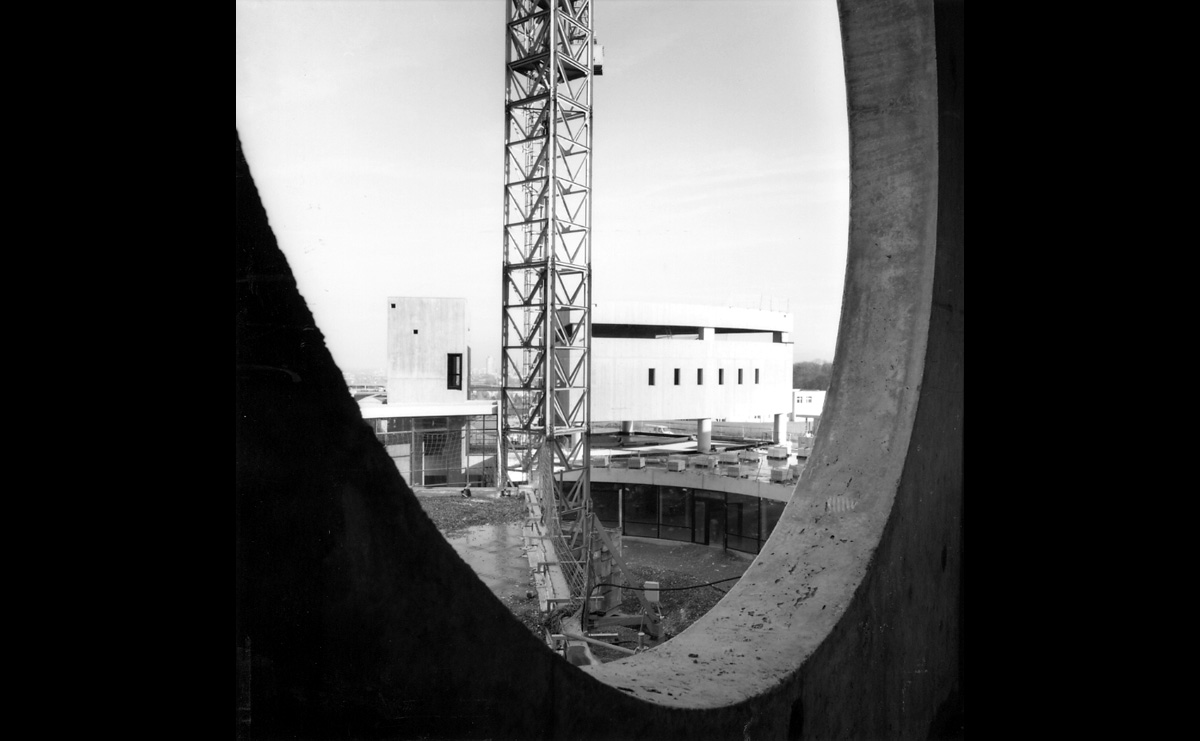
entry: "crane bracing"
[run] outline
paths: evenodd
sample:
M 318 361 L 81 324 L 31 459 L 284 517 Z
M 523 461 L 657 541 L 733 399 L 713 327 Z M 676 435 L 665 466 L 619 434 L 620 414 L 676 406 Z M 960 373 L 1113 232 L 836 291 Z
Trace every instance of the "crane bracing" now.
M 593 34 L 593 0 L 508 0 L 506 10 L 506 67 L 500 423 L 500 486 L 522 482 L 533 497 L 541 531 L 554 547 L 554 562 L 569 590 L 565 607 L 580 608 L 585 626 L 593 589 L 607 572 L 592 562 L 594 553 L 610 553 L 624 573 L 624 565 L 590 508 L 591 256 L 593 77 L 600 74 L 601 56 Z M 652 633 L 657 636 L 657 612 L 637 593 L 647 613 L 654 613 Z
M 578 565 L 566 569 L 573 593 L 582 593 L 588 549 L 584 547 L 589 513 L 591 289 L 591 158 L 593 47 L 591 0 L 509 0 L 507 4 L 504 219 L 501 399 L 501 485 L 520 480 L 541 493 L 543 510 Z

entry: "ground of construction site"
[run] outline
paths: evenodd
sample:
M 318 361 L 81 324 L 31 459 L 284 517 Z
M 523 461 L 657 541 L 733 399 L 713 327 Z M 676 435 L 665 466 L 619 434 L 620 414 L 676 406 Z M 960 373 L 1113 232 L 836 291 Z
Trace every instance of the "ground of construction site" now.
M 500 496 L 495 488 L 471 488 L 469 498 L 459 488 L 421 488 L 414 490 L 425 512 L 462 558 L 507 608 L 535 635 L 544 640 L 552 629 L 552 616 L 540 610 L 521 528 L 528 513 L 524 498 L 516 496 Z M 635 652 L 649 650 L 678 634 L 713 607 L 753 562 L 751 555 L 712 546 L 626 537 L 621 539 L 621 553 L 630 571 L 629 582 L 635 585 L 658 584 L 658 598 L 663 616 L 660 640 L 635 626 L 611 625 L 592 633 L 615 648 L 590 644 L 592 656 L 601 663 L 616 660 Z M 621 610 L 636 614 L 639 604 L 632 590 L 626 590 Z

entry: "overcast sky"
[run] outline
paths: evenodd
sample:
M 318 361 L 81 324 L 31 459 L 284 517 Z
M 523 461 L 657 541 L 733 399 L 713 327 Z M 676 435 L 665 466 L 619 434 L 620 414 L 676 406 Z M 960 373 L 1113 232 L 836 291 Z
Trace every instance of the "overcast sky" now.
M 499 364 L 504 133 L 504 0 L 236 0 L 236 126 L 272 226 L 336 362 L 345 370 L 385 370 L 387 296 L 467 297 L 474 369 L 482 370 L 489 355 Z M 771 309 L 795 314 L 795 360 L 832 360 L 843 285 L 848 229 L 848 146 L 844 78 L 835 0 L 594 0 L 594 31 L 606 57 L 594 91 L 592 243 L 593 300 L 652 300 Z

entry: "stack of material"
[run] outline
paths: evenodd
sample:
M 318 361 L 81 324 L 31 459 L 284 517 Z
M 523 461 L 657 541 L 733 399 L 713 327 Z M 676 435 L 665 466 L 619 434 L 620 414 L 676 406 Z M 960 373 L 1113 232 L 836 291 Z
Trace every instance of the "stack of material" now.
M 533 572 L 535 586 L 538 596 L 540 610 L 544 615 L 559 606 L 570 603 L 572 595 L 568 581 L 560 565 L 553 538 L 546 530 L 543 520 L 540 502 L 532 488 L 522 487 L 529 511 L 523 530 L 524 546 L 530 567 Z

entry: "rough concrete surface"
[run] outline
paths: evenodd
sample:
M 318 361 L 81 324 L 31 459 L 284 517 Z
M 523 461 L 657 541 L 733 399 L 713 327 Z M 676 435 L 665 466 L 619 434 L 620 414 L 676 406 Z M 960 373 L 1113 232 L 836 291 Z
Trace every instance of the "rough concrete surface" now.
M 963 146 L 963 3 L 920 0 L 845 0 L 839 3 L 846 69 L 851 149 L 851 220 L 843 311 L 825 415 L 806 473 L 772 536 L 736 587 L 705 617 L 658 650 L 585 670 L 568 665 L 519 624 L 438 533 L 360 415 L 280 252 L 237 144 L 237 629 L 239 692 L 250 697 L 237 722 L 245 738 L 745 739 L 961 737 L 963 730 Z M 856 506 L 829 508 L 833 496 Z

